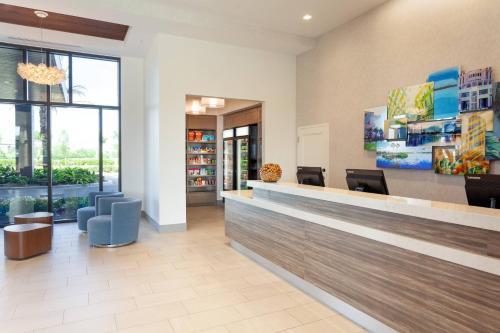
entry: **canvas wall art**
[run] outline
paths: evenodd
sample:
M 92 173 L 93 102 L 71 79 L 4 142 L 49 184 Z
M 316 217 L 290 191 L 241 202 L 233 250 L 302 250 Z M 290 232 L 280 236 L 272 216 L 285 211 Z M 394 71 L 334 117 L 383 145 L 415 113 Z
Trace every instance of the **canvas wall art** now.
M 500 160 L 500 137 L 495 135 L 494 132 L 486 132 L 485 143 L 485 155 L 487 160 Z
M 424 170 L 432 170 L 432 147 L 427 146 L 407 147 L 405 141 L 379 141 L 377 144 L 376 167 L 381 168 L 415 169 Z
M 388 119 L 384 121 L 384 136 L 386 140 L 406 140 L 407 136 L 407 118 L 401 118 L 399 119 Z
M 493 110 L 474 112 L 461 114 L 460 117 L 462 124 L 462 140 L 459 151 L 463 160 L 468 160 L 472 161 L 477 160 L 483 160 L 486 155 L 486 132 L 488 131 L 493 132 Z
M 461 121 L 453 119 L 454 120 L 444 120 L 425 122 L 408 123 L 408 129 L 407 146 L 413 146 L 427 145 L 434 146 L 442 146 L 459 145 L 461 140 Z
M 452 118 L 457 116 L 459 108 L 459 82 L 460 70 L 458 66 L 430 73 L 426 82 L 434 82 L 434 119 L 439 119 Z
M 476 174 L 481 174 L 488 173 L 490 168 L 489 160 L 478 160 L 474 161 L 468 160 L 463 160 L 460 155 L 455 146 L 442 146 L 444 147 L 435 146 L 432 151 L 433 159 L 433 168 L 436 174 L 453 175 L 461 176 L 467 173 Z
M 496 114 L 500 114 L 500 82 L 496 82 L 493 86 L 493 108 Z
M 384 140 L 384 122 L 386 118 L 387 112 L 387 106 L 378 107 L 365 110 L 364 115 L 364 150 L 375 151 L 376 149 L 376 142 L 379 141 Z
M 434 85 L 433 81 L 428 83 L 407 87 L 394 89 L 389 92 L 388 99 L 388 108 L 387 119 L 391 119 L 406 118 L 410 121 L 425 120 L 432 120 L 434 112 Z
M 491 66 L 486 68 L 480 69 L 463 73 L 460 75 L 459 92 L 459 111 L 463 112 L 479 110 L 491 109 L 493 105 L 493 85 L 492 87 L 493 79 L 492 70 Z

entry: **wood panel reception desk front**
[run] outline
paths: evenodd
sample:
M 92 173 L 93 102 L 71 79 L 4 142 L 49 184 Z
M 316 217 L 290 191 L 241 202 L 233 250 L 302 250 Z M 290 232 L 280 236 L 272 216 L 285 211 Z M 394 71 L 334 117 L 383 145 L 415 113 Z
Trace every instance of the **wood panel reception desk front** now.
M 226 202 L 226 233 L 233 247 L 372 332 L 500 332 L 500 211 L 491 209 L 416 199 L 355 192 L 287 183 L 268 183 L 249 181 L 254 190 L 222 192 Z

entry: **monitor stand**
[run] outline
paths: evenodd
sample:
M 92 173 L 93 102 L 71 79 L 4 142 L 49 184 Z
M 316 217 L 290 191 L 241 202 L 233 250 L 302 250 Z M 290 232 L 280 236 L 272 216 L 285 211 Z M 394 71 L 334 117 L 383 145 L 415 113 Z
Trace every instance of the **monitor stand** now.
M 490 208 L 496 209 L 496 198 L 490 198 Z
M 363 186 L 359 186 L 355 188 L 355 191 L 364 192 L 365 192 L 365 187 Z

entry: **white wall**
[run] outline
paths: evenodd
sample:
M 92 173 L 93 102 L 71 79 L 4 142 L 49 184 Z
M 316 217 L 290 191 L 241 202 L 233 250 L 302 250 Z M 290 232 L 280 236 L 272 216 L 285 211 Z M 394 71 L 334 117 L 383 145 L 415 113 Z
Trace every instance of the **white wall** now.
M 144 171 L 144 101 L 143 58 L 123 57 L 121 59 L 122 96 L 121 127 L 122 180 L 122 191 L 128 196 L 138 198 L 144 201 L 144 181 L 143 177 Z
M 159 46 L 157 39 L 155 39 L 144 61 L 144 103 L 145 107 L 144 112 L 144 165 L 143 169 L 144 191 L 144 198 L 143 209 L 148 216 L 155 221 L 159 221 L 160 217 L 159 206 L 159 180 L 160 174 L 159 170 L 160 166 L 159 161 L 159 124 L 160 102 L 160 77 Z
M 294 56 L 166 35 L 158 35 L 156 41 L 160 48 L 153 47 L 150 53 L 156 53 L 160 61 L 159 92 L 160 96 L 159 133 L 159 160 L 155 161 L 153 156 L 147 155 L 146 159 L 152 164 L 158 163 L 159 173 L 159 223 L 166 230 L 178 230 L 178 225 L 185 225 L 186 220 L 185 205 L 185 94 L 216 96 L 263 101 L 264 144 L 263 146 L 264 160 L 280 163 L 284 171 L 283 179 L 290 180 L 294 178 L 296 161 L 295 156 L 295 100 L 296 62 Z M 156 77 L 146 70 L 146 86 L 155 84 Z M 146 110 L 146 119 L 157 110 L 148 100 Z M 146 120 L 146 137 L 152 136 L 148 129 L 149 120 Z M 146 182 L 146 196 L 153 184 Z M 146 67 L 152 66 L 149 62 L 155 59 L 147 59 Z

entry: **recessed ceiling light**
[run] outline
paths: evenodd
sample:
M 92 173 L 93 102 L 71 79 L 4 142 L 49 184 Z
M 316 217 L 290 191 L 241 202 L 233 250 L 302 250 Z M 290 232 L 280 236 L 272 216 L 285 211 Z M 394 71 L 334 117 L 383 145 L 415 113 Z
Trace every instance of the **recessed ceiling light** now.
M 303 16 L 303 20 L 308 21 L 312 19 L 312 15 L 308 14 L 306 14 Z

